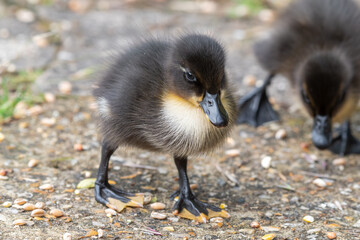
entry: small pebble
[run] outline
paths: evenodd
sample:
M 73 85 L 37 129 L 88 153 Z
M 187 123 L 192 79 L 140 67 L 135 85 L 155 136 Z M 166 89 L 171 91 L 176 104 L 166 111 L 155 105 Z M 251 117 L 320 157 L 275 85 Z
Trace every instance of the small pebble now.
M 30 203 L 27 203 L 23 205 L 23 209 L 26 211 L 34 211 L 32 210 L 36 209 L 35 205 Z
M 36 159 L 31 159 L 28 163 L 28 167 L 32 168 L 36 166 L 37 166 L 39 161 Z
M 153 211 L 151 214 L 151 218 L 156 219 L 162 220 L 167 218 L 167 215 L 165 214 L 160 213 Z
M 279 140 L 284 139 L 287 135 L 286 130 L 284 129 L 280 129 L 276 132 L 275 137 L 275 138 Z
M 49 191 L 54 189 L 54 186 L 51 184 L 44 184 L 39 187 L 41 190 L 49 190 Z
M 328 232 L 327 235 L 328 238 L 331 239 L 335 239 L 337 237 L 335 232 Z
M 34 217 L 40 217 L 44 216 L 45 213 L 43 209 L 36 209 L 32 211 L 31 216 Z
M 151 202 L 152 198 L 152 194 L 148 192 L 145 192 L 144 195 L 144 204 L 149 204 Z
M 166 231 L 170 232 L 174 232 L 174 228 L 172 227 L 163 227 L 163 230 Z
M 80 143 L 76 143 L 76 145 L 75 143 L 73 147 L 75 151 L 83 151 L 84 149 L 83 150 L 83 145 Z
M 45 203 L 43 202 L 38 202 L 35 204 L 35 208 L 38 209 L 43 209 L 45 207 Z
M 250 223 L 250 227 L 255 228 L 259 228 L 260 226 L 260 224 L 256 221 L 254 221 Z
M 63 240 L 72 240 L 72 237 L 70 233 L 64 233 L 63 238 Z
M 110 208 L 107 208 L 105 211 L 105 212 L 108 217 L 114 216 L 118 213 L 116 211 Z
M 346 164 L 346 159 L 344 158 L 336 158 L 338 159 L 334 159 L 332 163 L 333 165 L 338 166 L 342 166 Z
M 55 95 L 51 93 L 48 92 L 44 94 L 45 101 L 49 103 L 51 103 L 55 101 L 56 99 Z
M 25 225 L 28 223 L 23 219 L 18 219 L 13 221 L 13 225 L 19 225 L 20 226 Z
M 58 87 L 59 91 L 63 94 L 70 94 L 72 90 L 72 84 L 70 82 L 66 81 L 63 81 L 59 83 Z
M 43 108 L 39 105 L 36 105 L 28 109 L 28 115 L 32 116 L 41 114 L 43 112 Z
M 15 15 L 16 17 L 20 22 L 29 23 L 33 22 L 35 20 L 35 16 L 33 12 L 27 9 L 20 9 L 16 11 Z
M 152 203 L 150 206 L 152 209 L 157 210 L 161 210 L 165 209 L 166 205 L 164 203 L 158 202 L 154 202 L 156 203 Z
M 276 234 L 267 234 L 265 235 L 260 239 L 265 240 L 271 240 L 275 238 L 276 236 Z
M 8 201 L 6 202 L 5 202 L 1 205 L 6 208 L 7 208 L 13 205 L 12 204 L 12 203 Z
M 261 161 L 261 166 L 266 169 L 270 168 L 272 159 L 270 156 L 265 156 Z
M 61 210 L 57 209 L 52 209 L 50 212 L 50 214 L 58 218 L 58 217 L 62 217 L 64 214 Z
M 105 232 L 101 229 L 99 229 L 97 230 L 98 234 L 98 237 L 101 238 L 103 237 L 104 233 Z
M 7 171 L 5 169 L 1 169 L 0 172 L 0 176 L 6 176 L 7 175 Z
M 319 178 L 315 178 L 317 179 L 313 180 L 313 184 L 314 184 L 319 187 L 325 187 L 328 185 L 326 183 L 323 179 Z
M 54 118 L 42 118 L 41 120 L 41 124 L 47 127 L 51 127 L 51 126 L 55 125 L 56 121 L 56 119 Z
M 308 223 L 310 223 L 314 222 L 314 218 L 312 216 L 308 215 L 304 217 L 303 220 Z
M 5 135 L 4 134 L 0 132 L 0 143 L 5 139 Z
M 19 205 L 23 205 L 28 202 L 27 201 L 27 200 L 22 198 L 19 198 L 15 200 L 14 203 L 15 204 Z

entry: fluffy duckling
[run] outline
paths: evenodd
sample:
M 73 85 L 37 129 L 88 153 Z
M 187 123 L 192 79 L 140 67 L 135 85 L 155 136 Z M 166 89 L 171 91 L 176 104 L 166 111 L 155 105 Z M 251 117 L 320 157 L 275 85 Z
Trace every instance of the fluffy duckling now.
M 225 70 L 225 54 L 221 45 L 215 40 L 207 36 L 196 34 L 190 34 L 179 38 L 173 41 L 149 40 L 134 46 L 120 56 L 94 91 L 94 95 L 97 101 L 100 121 L 100 130 L 103 136 L 101 160 L 95 188 L 95 197 L 98 202 L 117 209 L 118 211 L 127 206 L 142 207 L 141 196 L 136 195 L 119 190 L 108 184 L 108 164 L 111 156 L 119 146 L 131 146 L 153 151 L 168 153 L 172 154 L 179 174 L 179 191 L 175 192 L 172 197 L 178 196 L 178 200 L 174 206 L 174 214 L 185 218 L 194 219 L 200 222 L 205 222 L 208 218 L 216 216 L 229 217 L 228 213 L 221 209 L 197 200 L 190 189 L 187 173 L 187 160 L 189 155 L 195 155 L 211 151 L 221 143 L 228 134 L 236 118 L 236 108 Z
M 290 80 L 295 90 L 299 94 L 303 104 L 314 120 L 312 132 L 312 138 L 314 145 L 320 149 L 329 149 L 335 153 L 342 155 L 353 153 L 360 153 L 360 143 L 352 136 L 349 120 L 356 108 L 359 96 L 360 86 L 360 11 L 358 5 L 351 0 L 295 0 L 282 14 L 269 35 L 256 43 L 254 47 L 255 54 L 262 67 L 269 71 L 269 76 L 262 87 L 254 90 L 240 101 L 241 114 L 238 118 L 239 123 L 247 122 L 255 126 L 277 119 L 277 115 L 272 109 L 267 99 L 266 89 L 274 75 L 283 74 Z M 332 140 L 332 122 L 343 122 L 339 136 Z

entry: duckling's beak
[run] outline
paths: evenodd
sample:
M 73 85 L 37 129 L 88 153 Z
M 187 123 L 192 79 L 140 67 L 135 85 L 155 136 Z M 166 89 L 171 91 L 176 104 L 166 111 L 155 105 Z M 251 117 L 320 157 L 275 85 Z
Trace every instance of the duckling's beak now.
M 331 144 L 332 140 L 332 132 L 331 119 L 327 116 L 316 115 L 314 119 L 314 123 L 312 133 L 312 139 L 314 144 L 317 148 L 322 149 L 328 148 Z
M 225 127 L 228 125 L 229 119 L 228 115 L 221 102 L 219 94 L 211 94 L 207 92 L 206 92 L 204 97 L 200 104 L 208 118 L 213 125 L 217 127 Z

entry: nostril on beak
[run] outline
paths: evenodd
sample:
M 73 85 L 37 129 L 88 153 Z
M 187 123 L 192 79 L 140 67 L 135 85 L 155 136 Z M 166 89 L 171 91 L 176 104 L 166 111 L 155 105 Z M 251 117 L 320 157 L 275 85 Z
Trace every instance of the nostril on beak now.
M 210 101 L 209 99 L 208 104 L 211 108 L 213 105 L 213 101 Z

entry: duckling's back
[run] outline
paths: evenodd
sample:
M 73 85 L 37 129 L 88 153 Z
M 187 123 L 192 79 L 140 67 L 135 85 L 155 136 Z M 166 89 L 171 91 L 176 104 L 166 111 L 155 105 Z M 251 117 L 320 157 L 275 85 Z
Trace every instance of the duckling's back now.
M 164 88 L 164 66 L 169 43 L 155 40 L 145 41 L 131 48 L 120 56 L 115 63 L 108 69 L 107 73 L 94 92 L 98 107 L 100 131 L 110 144 L 117 146 L 124 142 L 130 145 L 139 145 L 138 140 L 141 136 L 137 136 L 143 129 L 150 128 L 155 125 L 160 115 L 161 96 Z M 154 149 L 151 145 L 144 140 L 141 147 L 148 149 Z
M 299 62 L 309 55 L 317 51 L 328 50 L 336 47 L 355 60 L 360 57 L 360 15 L 359 6 L 351 0 L 296 0 L 281 14 L 274 27 L 268 36 L 256 43 L 254 47 L 255 54 L 262 66 L 271 73 L 281 73 L 291 78 L 295 67 Z

